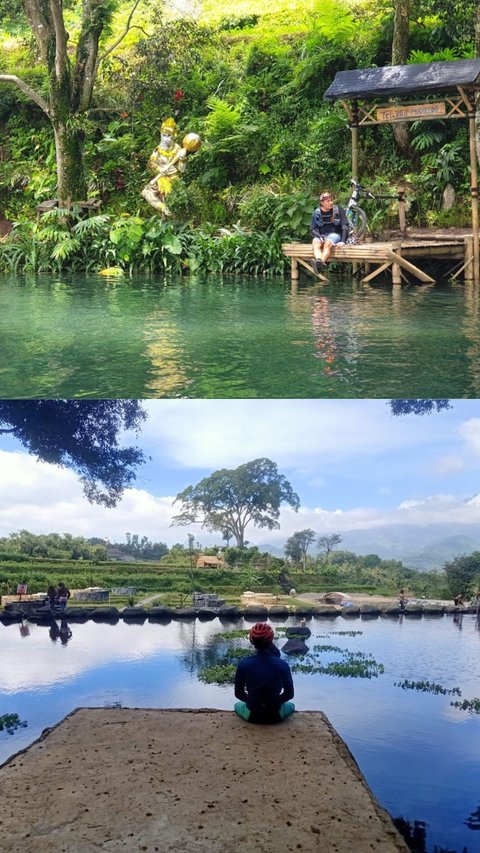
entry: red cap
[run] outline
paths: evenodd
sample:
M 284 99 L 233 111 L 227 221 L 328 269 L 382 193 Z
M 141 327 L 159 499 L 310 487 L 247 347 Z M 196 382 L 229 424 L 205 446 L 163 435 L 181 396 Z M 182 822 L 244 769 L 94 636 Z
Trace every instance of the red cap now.
M 267 623 L 263 622 L 257 622 L 251 629 L 249 633 L 249 640 L 253 643 L 254 639 L 255 640 L 261 639 L 267 641 L 272 641 L 274 636 L 274 631 Z

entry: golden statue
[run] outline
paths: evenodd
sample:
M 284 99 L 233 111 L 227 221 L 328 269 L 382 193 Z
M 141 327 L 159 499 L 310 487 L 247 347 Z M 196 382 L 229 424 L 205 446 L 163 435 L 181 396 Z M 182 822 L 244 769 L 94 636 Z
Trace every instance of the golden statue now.
M 194 133 L 189 133 L 184 136 L 181 147 L 175 140 L 177 128 L 174 118 L 167 118 L 162 124 L 160 130 L 160 143 L 154 150 L 148 162 L 147 167 L 150 172 L 155 172 L 154 176 L 144 188 L 141 193 L 148 203 L 158 210 L 165 216 L 171 215 L 166 203 L 166 198 L 171 191 L 173 184 L 184 172 L 186 168 L 188 155 L 198 150 L 201 145 L 200 137 Z

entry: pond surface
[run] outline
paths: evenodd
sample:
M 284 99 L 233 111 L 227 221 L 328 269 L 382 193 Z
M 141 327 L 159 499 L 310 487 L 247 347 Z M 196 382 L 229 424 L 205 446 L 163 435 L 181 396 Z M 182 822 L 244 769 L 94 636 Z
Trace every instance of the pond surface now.
M 115 398 L 189 397 L 194 398 L 333 398 L 480 397 L 480 318 L 478 293 L 469 284 L 400 287 L 363 285 L 351 278 L 334 277 L 327 285 L 317 285 L 306 278 L 295 293 L 283 279 L 271 281 L 219 276 L 167 279 L 106 279 L 100 276 L 68 276 L 0 277 L 0 398 Z
M 378 663 L 383 663 L 386 671 L 376 679 L 339 678 L 322 674 L 294 674 L 296 709 L 324 711 L 348 745 L 377 798 L 393 817 L 426 822 L 427 852 L 479 853 L 480 845 L 480 718 L 451 706 L 456 697 L 400 689 L 395 683 L 404 679 L 433 681 L 449 689 L 460 687 L 463 700 L 480 696 L 480 630 L 473 614 L 453 621 L 452 617 L 390 620 L 336 619 L 334 623 L 318 619 L 309 623 L 312 633 L 307 645 L 330 644 L 354 651 L 370 652 Z M 52 640 L 50 628 L 31 624 L 0 626 L 0 713 L 17 713 L 29 726 L 10 735 L 0 732 L 0 761 L 29 744 L 46 727 L 55 724 L 76 707 L 116 704 L 133 707 L 188 708 L 206 707 L 233 708 L 233 687 L 204 684 L 198 680 L 198 668 L 212 657 L 213 637 L 221 631 L 232 630 L 232 625 L 210 622 L 128 625 L 121 622 L 113 626 L 90 622 L 70 625 L 71 636 Z M 346 636 L 340 631 L 361 631 L 357 636 Z M 251 627 L 250 623 L 239 622 L 236 627 Z M 281 648 L 284 640 L 277 634 L 277 645 Z

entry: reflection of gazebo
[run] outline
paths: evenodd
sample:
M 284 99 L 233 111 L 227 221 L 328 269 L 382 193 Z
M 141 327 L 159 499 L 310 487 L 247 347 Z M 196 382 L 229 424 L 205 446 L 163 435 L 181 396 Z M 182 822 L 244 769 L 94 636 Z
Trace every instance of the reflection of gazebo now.
M 416 120 L 449 119 L 468 118 L 469 124 L 473 247 L 473 278 L 478 282 L 480 277 L 479 227 L 478 204 L 478 175 L 475 136 L 475 108 L 480 85 L 480 59 L 436 62 L 345 71 L 338 72 L 333 82 L 325 93 L 324 98 L 331 101 L 340 100 L 347 114 L 352 134 L 352 175 L 358 180 L 358 129 L 363 126 Z M 385 104 L 376 103 L 380 98 L 391 98 L 396 99 Z M 403 100 L 404 96 L 417 96 L 417 102 Z

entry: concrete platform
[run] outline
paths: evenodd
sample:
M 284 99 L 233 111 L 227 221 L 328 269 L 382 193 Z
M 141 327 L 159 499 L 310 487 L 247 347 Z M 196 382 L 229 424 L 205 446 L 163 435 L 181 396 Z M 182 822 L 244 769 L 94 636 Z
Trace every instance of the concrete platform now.
M 252 726 L 227 711 L 103 709 L 77 709 L 23 752 L 18 753 L 0 768 L 0 850 L 10 853 L 86 853 L 90 851 L 155 851 L 185 853 L 278 853 L 285 851 L 315 851 L 319 853 L 404 853 L 409 850 L 386 813 L 375 800 L 346 745 L 321 712 L 299 712 L 278 726 Z

